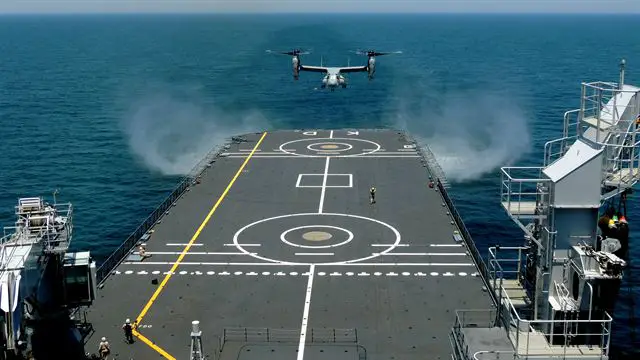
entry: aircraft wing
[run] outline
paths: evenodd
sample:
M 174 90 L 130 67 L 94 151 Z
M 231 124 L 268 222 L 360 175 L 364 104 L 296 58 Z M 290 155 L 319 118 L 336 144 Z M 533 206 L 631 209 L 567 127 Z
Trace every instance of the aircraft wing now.
M 368 71 L 367 66 L 358 66 L 354 67 L 344 67 L 338 68 L 340 74 L 341 73 L 345 73 L 362 72 L 366 72 Z
M 300 71 L 319 72 L 324 73 L 328 72 L 328 68 L 326 67 L 316 66 L 300 65 Z

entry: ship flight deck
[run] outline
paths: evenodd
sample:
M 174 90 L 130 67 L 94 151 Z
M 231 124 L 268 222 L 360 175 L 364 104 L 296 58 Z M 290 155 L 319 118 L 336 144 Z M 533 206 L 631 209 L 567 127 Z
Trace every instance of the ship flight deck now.
M 88 316 L 95 330 L 87 343 L 89 349 L 106 336 L 114 359 L 189 359 L 192 321 L 199 320 L 204 353 L 210 359 L 350 360 L 355 359 L 451 359 L 451 346 L 448 336 L 458 308 L 488 309 L 493 305 L 464 242 L 453 239 L 457 228 L 437 187 L 429 188 L 429 171 L 415 142 L 404 133 L 391 130 L 312 130 L 308 131 L 280 131 L 242 135 L 246 141 L 234 143 L 210 166 L 154 227 L 146 246 L 148 258 L 141 260 L 136 249 L 113 270 L 99 291 Z M 121 326 L 126 318 L 139 321 L 134 344 L 125 343 Z M 376 187 L 376 203 L 370 204 L 369 188 Z

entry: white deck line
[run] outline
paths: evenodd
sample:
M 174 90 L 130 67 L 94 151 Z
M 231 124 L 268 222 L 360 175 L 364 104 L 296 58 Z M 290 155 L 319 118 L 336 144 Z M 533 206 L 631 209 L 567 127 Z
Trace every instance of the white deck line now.
M 311 264 L 309 270 L 309 274 L 307 286 L 306 290 L 305 301 L 303 312 L 299 344 L 298 349 L 297 360 L 302 360 L 304 356 L 305 345 L 306 341 L 306 336 L 310 306 L 311 299 L 312 293 L 313 282 L 315 271 L 315 265 Z
M 336 262 L 334 263 L 318 263 L 313 265 L 320 266 L 333 266 L 337 267 L 344 266 L 423 266 L 452 266 L 456 267 L 461 266 L 476 266 L 472 263 L 391 263 L 352 263 Z M 180 262 L 180 265 L 197 265 L 220 266 L 299 266 L 308 266 L 308 263 L 278 262 L 208 262 Z M 127 261 L 122 264 L 139 265 L 172 265 L 176 262 L 164 262 L 142 261 Z
M 465 256 L 468 254 L 464 253 L 373 253 L 373 255 L 394 256 Z
M 295 253 L 296 256 L 332 256 L 335 254 L 333 253 Z
M 323 208 L 324 200 L 327 184 L 328 171 L 329 167 L 330 159 L 332 157 L 326 157 L 325 167 L 323 176 L 323 180 L 322 184 L 320 201 L 318 211 L 319 214 L 322 214 Z
M 395 246 L 393 245 L 395 244 L 371 244 L 372 247 L 388 247 Z M 411 246 L 408 244 L 397 244 L 399 245 L 395 245 L 397 247 L 406 247 Z
M 245 247 L 259 247 L 262 245 L 260 244 L 239 244 L 240 246 Z M 232 243 L 228 243 L 230 244 L 224 244 L 224 246 L 233 247 L 237 246 L 236 245 Z

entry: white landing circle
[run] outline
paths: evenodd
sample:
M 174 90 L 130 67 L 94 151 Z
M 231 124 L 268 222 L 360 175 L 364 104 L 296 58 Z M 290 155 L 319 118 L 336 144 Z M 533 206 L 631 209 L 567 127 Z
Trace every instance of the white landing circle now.
M 398 230 L 386 223 L 375 219 L 357 215 L 334 213 L 299 213 L 278 216 L 259 220 L 244 226 L 235 233 L 233 237 L 233 243 L 237 249 L 243 253 L 252 257 L 258 259 L 268 262 L 289 265 L 341 265 L 360 262 L 372 259 L 388 253 L 395 249 L 401 243 L 401 236 Z M 249 251 L 243 248 L 238 239 L 241 233 L 251 227 L 266 222 L 285 218 L 300 217 L 318 217 L 321 216 L 334 216 L 352 218 L 369 221 L 384 226 L 393 232 L 395 239 L 389 247 L 383 251 L 377 252 L 365 257 L 351 260 L 334 262 L 320 262 L 316 263 L 306 262 L 291 262 L 268 258 Z
M 284 232 L 280 235 L 280 239 L 286 244 L 291 246 L 303 248 L 318 248 L 316 249 L 327 248 L 338 247 L 346 244 L 352 241 L 354 237 L 353 233 L 346 229 L 340 227 L 325 225 L 306 225 L 289 229 Z M 347 233 L 348 237 L 345 241 L 336 244 L 328 245 L 304 245 L 296 244 L 292 242 L 286 240 L 286 235 L 291 232 L 296 230 L 305 229 L 317 229 L 320 228 L 325 228 L 339 230 Z
M 340 152 L 349 150 L 353 148 L 352 144 L 337 142 L 320 142 L 316 143 L 308 144 L 307 149 L 314 151 L 335 152 Z M 337 144 L 345 147 L 343 148 L 338 148 Z M 319 148 L 314 147 L 320 147 Z
M 300 139 L 294 140 L 284 143 L 279 146 L 279 150 L 284 153 L 291 155 L 299 156 L 304 157 L 316 157 L 320 155 L 303 154 L 295 152 L 291 152 L 284 150 L 288 145 L 300 142 L 308 142 L 313 141 L 317 144 L 324 143 L 336 143 L 335 139 L 336 140 L 346 140 L 352 142 L 362 142 L 368 144 L 367 149 L 372 149 L 370 150 L 361 152 L 361 153 L 342 155 L 340 156 L 345 157 L 350 157 L 361 156 L 374 153 L 380 150 L 381 148 L 380 144 L 372 141 L 358 138 L 311 138 L 307 139 Z

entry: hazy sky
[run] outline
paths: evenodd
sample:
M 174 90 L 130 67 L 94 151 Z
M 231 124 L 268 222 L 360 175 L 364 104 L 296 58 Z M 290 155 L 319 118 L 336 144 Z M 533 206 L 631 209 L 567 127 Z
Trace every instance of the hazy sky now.
M 640 0 L 0 0 L 0 13 L 75 13 L 152 12 L 323 12 L 525 12 L 605 13 L 640 13 Z

